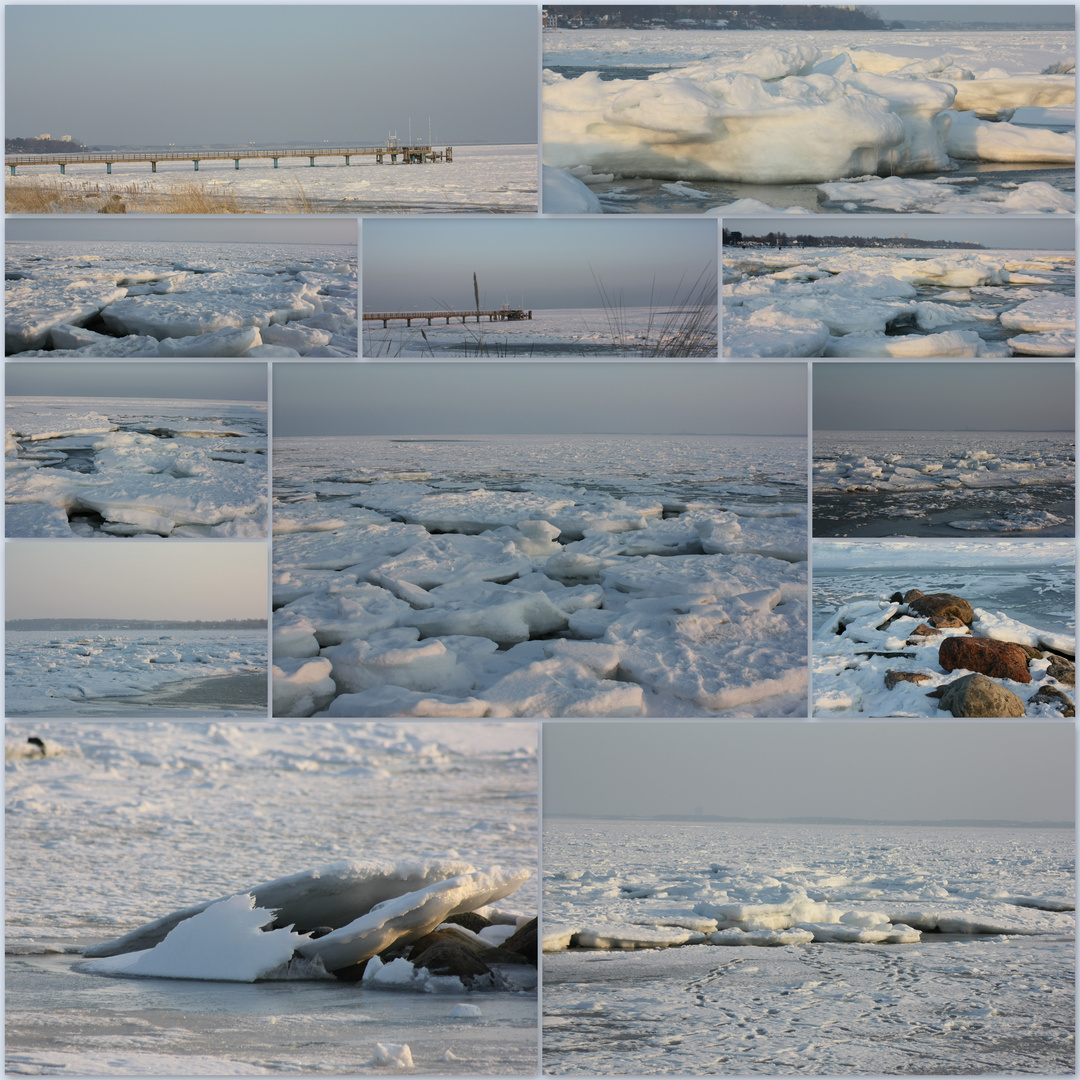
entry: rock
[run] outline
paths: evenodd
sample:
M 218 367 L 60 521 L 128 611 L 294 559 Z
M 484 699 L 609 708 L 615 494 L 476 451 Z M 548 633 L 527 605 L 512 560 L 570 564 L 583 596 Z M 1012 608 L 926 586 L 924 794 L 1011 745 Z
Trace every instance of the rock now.
M 1017 643 L 1019 648 L 1021 648 L 1025 653 L 1029 660 L 1034 659 L 1045 659 L 1045 654 L 1038 649 L 1021 643 Z
M 502 943 L 502 950 L 513 952 L 525 957 L 532 965 L 537 966 L 538 946 L 537 940 L 538 934 L 538 919 L 535 918 L 517 929 L 513 935 Z
M 974 620 L 974 611 L 969 602 L 960 597 L 946 593 L 913 596 L 910 591 L 905 597 L 905 603 L 915 613 L 924 617 L 953 617 L 968 625 Z
M 979 672 L 960 678 L 932 692 L 926 696 L 940 697 L 940 708 L 958 718 L 969 717 L 987 718 L 994 717 L 1019 717 L 1025 715 L 1024 703 L 1016 694 Z
M 959 636 L 946 638 L 939 647 L 938 659 L 942 668 L 947 672 L 957 669 L 963 669 L 994 677 L 1025 683 L 1032 681 L 1028 668 L 1028 657 L 1020 647 L 1014 644 L 991 639 Z
M 966 634 L 972 633 L 971 628 L 965 623 L 958 618 L 950 616 L 937 616 L 931 618 L 929 621 L 932 626 L 938 629 L 963 629 Z
M 896 594 L 893 598 L 899 597 L 900 601 L 906 604 L 910 604 L 913 600 L 924 597 L 926 595 L 920 589 L 912 589 L 903 594 Z
M 1075 708 L 1073 702 L 1061 691 L 1053 687 L 1046 686 L 1041 688 L 1038 692 L 1029 699 L 1029 703 L 1047 704 L 1059 710 L 1063 717 L 1075 717 Z
M 450 916 L 446 921 L 463 927 L 475 933 L 493 924 L 488 920 L 475 912 L 465 912 Z
M 911 631 L 909 636 L 914 638 L 921 637 L 935 636 L 940 635 L 941 630 L 927 625 L 926 623 L 921 623 L 915 629 Z
M 899 684 L 905 682 L 918 684 L 922 684 L 929 680 L 931 676 L 929 674 L 918 672 L 908 672 L 892 670 L 886 671 L 884 679 L 886 687 L 889 691 Z
M 464 981 L 480 975 L 490 974 L 490 969 L 471 947 L 459 940 L 446 938 L 442 940 L 436 940 L 421 951 L 413 950 L 411 961 L 415 967 L 426 967 L 432 974 L 443 975 L 456 975 Z M 438 937 L 438 933 L 427 937 Z
M 1075 687 L 1075 668 L 1071 665 L 1067 666 L 1063 664 L 1055 662 L 1050 665 L 1047 670 L 1047 674 L 1066 686 Z

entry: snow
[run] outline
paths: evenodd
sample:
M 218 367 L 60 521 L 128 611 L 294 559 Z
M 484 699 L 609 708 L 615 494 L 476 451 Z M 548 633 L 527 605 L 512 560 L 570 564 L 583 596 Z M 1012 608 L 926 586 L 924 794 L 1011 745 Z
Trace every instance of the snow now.
M 288 346 L 303 356 L 328 347 L 343 356 L 357 356 L 357 258 L 355 246 L 95 241 L 90 245 L 73 241 L 13 241 L 6 245 L 5 336 L 6 354 L 24 358 L 109 356 L 176 357 L 238 357 L 265 345 Z
M 666 209 L 690 212 L 694 198 L 715 204 L 731 203 L 730 184 L 748 184 L 746 196 L 785 208 L 800 196 L 784 192 L 783 185 L 827 184 L 855 176 L 949 175 L 960 161 L 1031 163 L 1043 170 L 1072 165 L 1076 144 L 1072 131 L 1050 131 L 1022 109 L 1060 109 L 1059 127 L 1073 127 L 1065 106 L 1074 101 L 1074 76 L 1040 72 L 1073 56 L 1073 36 L 1063 32 L 1010 33 L 1006 32 L 696 30 L 677 33 L 618 29 L 544 32 L 543 151 L 545 164 L 572 172 L 592 187 L 605 212 Z M 972 202 L 976 210 L 1001 190 L 1001 179 L 984 178 L 971 190 L 952 192 L 955 203 Z M 1058 194 L 1040 179 L 1044 191 L 1031 210 L 1053 209 Z M 674 191 L 665 203 L 663 187 L 673 181 L 699 189 L 696 194 Z
M 231 536 L 259 537 L 267 535 L 266 460 L 266 402 L 67 398 L 9 397 L 5 413 L 7 536 L 110 536 L 151 535 L 189 538 Z M 43 514 L 45 507 L 55 508 L 56 514 Z
M 395 441 L 381 438 L 279 440 L 275 448 L 277 508 L 291 530 L 275 540 L 275 710 L 277 715 L 556 716 L 713 715 L 797 708 L 805 688 L 806 519 L 799 440 L 739 438 L 525 437 Z M 363 477 L 361 484 L 310 479 L 313 461 L 332 462 L 337 475 Z M 319 499 L 319 514 L 294 513 L 314 495 Z
M 748 248 L 728 246 L 723 252 L 723 328 L 725 357 L 814 356 L 851 357 L 975 357 L 1025 355 L 1036 350 L 1029 337 L 1013 349 L 1013 337 L 1035 334 L 1049 351 L 1051 339 L 1061 350 L 1057 355 L 1073 355 L 1075 327 L 1075 256 L 1071 253 L 1010 250 L 981 251 L 844 248 Z

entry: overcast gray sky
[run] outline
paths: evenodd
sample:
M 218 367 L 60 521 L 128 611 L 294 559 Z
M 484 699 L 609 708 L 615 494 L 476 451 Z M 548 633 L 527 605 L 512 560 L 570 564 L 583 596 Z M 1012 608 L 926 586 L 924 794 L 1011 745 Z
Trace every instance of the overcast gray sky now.
M 265 364 L 216 362 L 212 363 L 175 363 L 152 361 L 144 363 L 83 362 L 29 363 L 10 362 L 5 367 L 7 396 L 40 397 L 153 398 L 258 402 L 267 400 L 268 378 Z
M 173 541 L 163 544 L 134 541 L 10 541 L 5 544 L 5 618 L 104 618 L 200 620 L 267 618 L 268 596 L 266 542 L 230 541 Z
M 1028 721 L 1021 724 L 996 721 L 942 723 L 902 722 L 815 723 L 811 722 L 556 722 L 543 725 L 543 806 L 545 816 L 695 814 L 762 819 L 836 817 L 869 820 L 959 820 L 1073 821 L 1075 808 L 1075 730 L 1072 724 Z
M 714 270 L 719 252 L 715 219 L 684 220 L 618 217 L 535 220 L 506 218 L 470 220 L 428 218 L 424 219 L 364 221 L 362 238 L 363 304 L 368 311 L 474 308 L 473 276 L 476 272 L 482 308 L 498 307 L 506 302 L 529 309 L 603 307 L 597 280 L 611 299 L 629 306 L 669 303 L 677 293 L 684 297 L 703 269 Z
M 356 219 L 306 216 L 288 218 L 259 215 L 241 215 L 223 214 L 204 216 L 190 215 L 145 217 L 89 214 L 85 215 L 65 215 L 53 218 L 9 218 L 4 225 L 6 242 L 72 241 L 187 242 L 208 243 L 213 242 L 330 245 L 358 245 L 358 231 Z
M 959 4 L 927 5 L 870 5 L 884 20 L 917 21 L 967 21 L 1013 23 L 1039 25 L 1049 23 L 1071 26 L 1075 23 L 1075 9 L 1073 5 L 1058 5 L 1036 4 L 1014 5 Z
M 815 430 L 1065 431 L 1075 429 L 1075 364 L 1026 362 L 1012 363 L 829 363 L 818 361 L 813 366 L 813 426 Z
M 539 38 L 538 9 L 533 5 L 282 4 L 72 5 L 35 4 L 6 7 L 6 133 L 9 137 L 68 134 L 88 145 L 183 145 L 329 141 L 340 146 L 383 143 L 390 131 L 406 142 L 410 120 L 415 141 L 427 141 L 429 117 L 433 141 L 440 143 L 528 143 L 536 141 Z
M 408 435 L 629 433 L 806 434 L 806 364 L 677 363 L 612 365 L 595 363 L 451 364 L 278 364 L 274 365 L 273 420 L 274 435 Z
M 763 236 L 774 231 L 789 235 L 882 237 L 907 236 L 920 239 L 971 242 L 979 243 L 988 248 L 1010 248 L 1052 250 L 1073 250 L 1075 246 L 1074 228 L 1059 221 L 1001 217 L 996 215 L 978 216 L 968 219 L 949 218 L 938 215 L 919 216 L 906 214 L 886 216 L 862 215 L 789 215 L 745 218 L 725 218 L 722 225 L 730 231 L 741 231 L 744 235 Z

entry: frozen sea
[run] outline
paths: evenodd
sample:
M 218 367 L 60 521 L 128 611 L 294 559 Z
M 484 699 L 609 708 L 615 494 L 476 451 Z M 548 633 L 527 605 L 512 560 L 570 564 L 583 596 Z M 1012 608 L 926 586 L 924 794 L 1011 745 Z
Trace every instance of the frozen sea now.
M 461 716 L 804 715 L 806 618 L 806 443 L 802 438 L 693 436 L 473 436 L 458 438 L 282 438 L 274 440 L 274 715 L 456 715 Z
M 705 310 L 681 307 L 631 307 L 612 313 L 600 308 L 533 310 L 530 319 L 498 322 L 435 322 L 429 326 L 419 319 L 410 327 L 403 322 L 391 322 L 384 328 L 379 320 L 366 321 L 363 338 L 364 357 L 374 359 L 463 357 L 501 359 L 552 357 L 603 359 L 653 359 L 658 357 L 713 358 L 717 356 L 717 314 L 715 301 Z
M 92 241 L 9 241 L 5 253 L 5 354 L 21 358 L 165 357 L 354 358 L 358 355 L 356 245 L 327 245 Z
M 215 898 L 276 877 L 343 860 L 385 863 L 439 859 L 531 867 L 534 873 L 518 892 L 497 904 L 505 913 L 537 914 L 537 731 L 533 724 L 487 724 L 50 723 L 7 724 L 6 835 L 6 1072 L 10 1074 L 136 1075 L 323 1074 L 386 1073 L 374 1063 L 377 1045 L 409 1046 L 416 1074 L 536 1074 L 537 1000 L 535 989 L 436 994 L 329 980 L 236 983 L 94 975 L 81 968 L 77 950 L 120 934 L 182 906 Z M 49 755 L 26 757 L 29 736 L 43 738 Z M 452 1016 L 456 1005 L 476 1006 L 479 1015 Z
M 62 177 L 57 165 L 19 166 L 15 177 L 6 177 L 8 191 L 20 184 L 56 183 L 71 200 L 81 201 L 87 213 L 96 213 L 115 193 L 131 201 L 130 191 L 137 194 L 128 212 L 174 212 L 155 196 L 181 196 L 193 188 L 210 196 L 233 200 L 241 211 L 260 213 L 371 214 L 376 213 L 535 213 L 538 207 L 538 167 L 536 145 L 455 145 L 452 162 L 417 165 L 362 164 L 359 158 L 346 167 L 343 158 L 317 158 L 313 168 L 305 158 L 282 158 L 275 170 L 270 159 L 243 159 L 237 171 L 232 159 L 201 162 L 197 174 L 189 161 L 158 162 L 158 172 L 151 173 L 149 162 L 114 162 L 111 175 L 106 175 L 104 164 L 71 164 Z
M 1074 36 L 1067 32 L 962 31 L 733 31 L 559 30 L 543 32 L 544 161 L 586 181 L 606 212 L 724 213 L 912 211 L 957 213 L 1071 213 L 1075 204 Z
M 266 715 L 266 630 L 116 630 L 100 631 L 6 630 L 5 712 L 10 716 L 102 716 L 141 715 L 191 716 Z
M 815 431 L 813 467 L 813 535 L 866 537 L 900 535 L 925 536 L 1071 536 L 1075 534 L 1075 440 L 1073 432 L 964 432 L 961 439 L 954 432 L 898 431 Z
M 6 402 L 5 531 L 8 537 L 259 537 L 267 535 L 268 487 L 266 402 L 69 398 L 10 397 Z
M 558 1074 L 1070 1074 L 1074 1073 L 1075 830 L 914 825 L 844 825 L 548 820 L 544 821 L 544 954 L 543 1071 Z M 907 942 L 884 943 L 902 925 Z M 780 944 L 781 933 L 803 938 L 800 944 Z
M 735 357 L 819 356 L 876 358 L 947 357 L 1067 357 L 1075 354 L 1075 254 L 1071 251 L 930 249 L 801 248 L 795 246 L 784 249 L 727 247 L 723 254 L 724 355 Z
M 927 594 L 946 593 L 966 599 L 976 611 L 975 634 L 1021 644 L 1075 659 L 1075 549 L 1072 541 L 1004 540 L 993 541 L 920 542 L 916 541 L 814 541 L 813 712 L 822 716 L 949 716 L 927 692 L 958 677 L 944 672 L 936 659 L 940 638 L 929 638 L 930 645 L 915 645 L 905 636 L 922 620 L 911 616 L 891 628 L 878 629 L 898 607 L 889 597 L 916 588 Z M 1008 688 L 1024 699 L 1029 715 L 1062 716 L 1062 708 L 1030 701 L 1042 686 L 1053 687 L 1075 703 L 1075 683 L 1050 673 L 1048 660 L 1034 660 L 1029 664 L 1030 684 L 1008 681 Z M 884 680 L 886 671 L 916 672 L 930 677 L 919 685 L 904 682 L 887 691 Z M 850 606 L 850 622 L 840 634 L 830 627 L 846 604 Z

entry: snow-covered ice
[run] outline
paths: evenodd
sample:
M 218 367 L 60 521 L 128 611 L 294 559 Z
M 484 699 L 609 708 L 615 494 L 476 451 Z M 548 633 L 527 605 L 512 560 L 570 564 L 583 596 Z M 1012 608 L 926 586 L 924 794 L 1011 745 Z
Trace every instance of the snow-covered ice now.
M 816 185 L 858 177 L 949 176 L 968 163 L 975 182 L 951 194 L 980 213 L 1011 183 L 1009 169 L 1023 169 L 1026 203 L 1020 212 L 1055 210 L 1072 195 L 1075 136 L 1067 106 L 1075 101 L 1074 38 L 1067 32 L 931 31 L 619 30 L 551 30 L 544 32 L 544 163 L 564 169 L 591 187 L 606 212 L 671 210 L 695 213 L 752 199 L 770 206 L 816 209 Z M 826 210 L 847 209 L 822 190 Z M 1038 110 L 1065 108 L 1050 118 Z
M 1072 536 L 1075 531 L 1075 440 L 1072 432 L 834 431 L 814 430 L 814 536 L 949 535 L 985 535 Z
M 280 1071 L 379 1074 L 378 1043 L 403 1065 L 401 1047 L 410 1047 L 414 1071 L 442 1074 L 534 1074 L 537 1044 L 535 968 L 497 963 L 487 990 L 389 958 L 381 969 L 408 970 L 409 979 L 346 982 L 328 977 L 322 964 L 293 957 L 293 946 L 318 924 L 348 927 L 348 920 L 402 924 L 424 905 L 452 907 L 452 891 L 470 909 L 485 899 L 483 883 L 499 867 L 519 867 L 516 891 L 479 909 L 502 939 L 537 912 L 537 732 L 534 724 L 416 723 L 9 723 L 7 730 L 6 904 L 8 1001 L 6 1043 L 8 1071 L 186 1075 Z M 140 926 L 179 907 L 188 912 L 171 933 L 189 940 L 183 951 L 166 932 L 156 946 L 105 956 L 104 939 L 138 938 Z M 99 973 L 131 965 L 143 968 L 138 980 Z M 258 931 L 274 917 L 286 922 L 269 934 Z M 26 742 L 29 735 L 43 740 L 47 754 Z M 301 948 L 333 940 L 313 934 Z M 284 963 L 269 955 L 281 940 Z M 243 975 L 263 980 L 250 987 L 238 982 Z M 41 1023 L 63 1012 L 63 1025 Z
M 7 355 L 23 358 L 136 357 L 235 357 L 246 356 L 354 358 L 358 355 L 356 246 L 338 245 L 134 242 L 14 241 L 6 244 L 5 345 Z
M 266 630 L 111 630 L 107 631 L 7 630 L 5 637 L 6 661 L 5 688 L 7 715 L 117 715 L 118 710 L 140 712 L 155 708 L 186 708 L 200 715 L 228 715 L 231 711 L 266 714 L 265 692 L 248 701 L 249 694 L 227 695 L 230 701 L 168 702 L 154 697 L 171 687 L 222 676 L 245 676 L 250 680 L 265 679 L 267 660 Z
M 258 537 L 267 535 L 267 419 L 265 402 L 71 398 L 59 397 L 8 397 L 5 416 L 6 535 L 28 537 Z
M 356 158 L 347 167 L 342 158 L 317 158 L 313 168 L 305 158 L 281 158 L 276 170 L 269 159 L 245 159 L 237 170 L 232 159 L 201 162 L 197 174 L 189 161 L 160 161 L 154 173 L 147 162 L 116 162 L 107 176 L 104 164 L 69 164 L 61 177 L 57 165 L 19 165 L 15 176 L 5 178 L 8 189 L 45 183 L 61 189 L 67 206 L 78 205 L 95 214 L 115 196 L 132 203 L 128 211 L 142 213 L 175 212 L 168 199 L 184 200 L 191 192 L 243 212 L 340 214 L 407 213 L 535 213 L 538 208 L 536 145 L 461 145 L 453 146 L 453 162 L 418 165 L 360 163 Z
M 813 714 L 820 716 L 927 716 L 939 719 L 959 715 L 1071 716 L 1075 707 L 1075 550 L 1072 541 L 1002 539 L 997 541 L 814 541 L 814 627 L 812 688 Z M 957 711 L 939 692 L 973 673 L 943 661 L 953 638 L 1013 643 L 1026 649 L 991 680 L 998 686 L 986 712 Z M 973 612 L 942 621 L 921 613 L 904 599 L 914 588 L 929 596 L 961 597 Z
M 789 715 L 804 709 L 806 568 L 805 442 L 797 437 L 501 437 L 444 439 L 340 438 L 275 439 L 274 715 L 388 716 Z
M 1015 355 L 1073 356 L 1075 349 L 1075 257 L 1073 253 L 1014 250 L 805 248 L 795 246 L 782 249 L 728 246 L 723 253 L 723 353 L 733 357 L 1007 357 Z
M 932 1060 L 934 1072 L 1073 1072 L 1075 835 L 1072 829 L 971 828 L 925 825 L 837 825 L 548 820 L 544 824 L 544 1071 L 562 1074 L 887 1074 L 917 1071 Z

